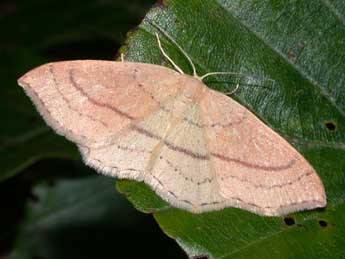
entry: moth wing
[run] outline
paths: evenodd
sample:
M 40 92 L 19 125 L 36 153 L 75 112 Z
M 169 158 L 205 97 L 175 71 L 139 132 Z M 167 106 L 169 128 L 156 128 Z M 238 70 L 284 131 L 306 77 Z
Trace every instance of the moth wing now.
M 212 161 L 213 170 L 219 185 L 220 194 L 226 199 L 225 203 L 216 205 L 222 207 L 231 206 L 240 208 L 264 215 L 279 215 L 301 210 L 326 206 L 326 197 L 323 185 L 318 175 L 309 163 L 285 140 L 261 121 L 247 109 L 232 99 L 220 93 L 210 90 L 207 97 L 202 100 L 201 107 L 206 134 L 208 141 L 208 148 Z M 210 209 L 215 206 L 211 204 L 204 209 Z
M 170 69 L 150 64 L 126 62 L 98 61 L 94 60 L 83 60 L 81 61 L 67 61 L 46 64 L 32 70 L 19 79 L 18 82 L 23 88 L 47 123 L 60 134 L 81 146 L 90 147 L 103 145 L 111 141 L 117 134 L 121 134 L 126 131 L 128 127 L 141 120 L 159 108 L 160 104 L 178 93 L 178 85 L 174 88 L 168 86 L 176 82 L 176 72 Z

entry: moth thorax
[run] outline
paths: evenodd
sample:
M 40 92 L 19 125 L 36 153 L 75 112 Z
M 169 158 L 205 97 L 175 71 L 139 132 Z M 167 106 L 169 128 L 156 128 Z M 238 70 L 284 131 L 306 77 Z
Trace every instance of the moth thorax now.
M 205 89 L 204 85 L 201 81 L 196 78 L 192 77 L 189 77 L 187 83 L 186 81 L 186 86 L 183 93 L 183 96 L 186 101 L 195 102 L 197 102 L 201 97 Z

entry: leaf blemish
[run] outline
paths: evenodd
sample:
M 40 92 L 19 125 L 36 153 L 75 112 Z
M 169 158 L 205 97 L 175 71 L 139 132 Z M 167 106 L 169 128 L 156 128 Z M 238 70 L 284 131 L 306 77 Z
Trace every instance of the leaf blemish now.
M 326 128 L 330 131 L 334 131 L 336 130 L 336 126 L 335 122 L 331 121 L 326 121 L 324 124 Z
M 292 226 L 296 223 L 295 222 L 294 218 L 293 218 L 289 216 L 285 217 L 284 218 L 284 223 L 288 226 Z
M 318 222 L 321 227 L 324 228 L 328 226 L 328 225 L 327 221 L 323 220 L 319 220 Z
M 297 57 L 296 56 L 290 48 L 287 53 L 288 57 L 292 62 L 296 62 Z

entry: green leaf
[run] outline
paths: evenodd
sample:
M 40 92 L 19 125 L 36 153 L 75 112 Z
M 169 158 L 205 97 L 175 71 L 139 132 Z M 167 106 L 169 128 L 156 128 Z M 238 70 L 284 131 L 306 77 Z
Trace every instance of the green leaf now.
M 262 120 L 296 147 L 313 166 L 321 177 L 326 189 L 328 202 L 327 208 L 306 212 L 296 213 L 287 217 L 264 217 L 233 208 L 198 215 L 170 207 L 144 184 L 127 180 L 118 182 L 117 188 L 128 195 L 129 200 L 142 212 L 153 212 L 154 216 L 161 227 L 168 235 L 175 238 L 190 257 L 204 255 L 216 259 L 241 258 L 345 258 L 345 215 L 345 86 L 345 1 L 290 1 L 278 0 L 270 1 L 242 0 L 194 1 L 170 0 L 152 9 L 148 14 L 138 30 L 128 35 L 127 44 L 121 49 L 125 54 L 125 59 L 170 66 L 161 54 L 154 36 L 154 32 L 159 32 L 153 23 L 162 28 L 178 42 L 191 58 L 196 66 L 199 75 L 209 72 L 218 71 L 240 72 L 242 76 L 232 77 L 224 83 L 224 76 L 206 80 L 206 84 L 211 88 L 222 91 L 232 88 L 237 81 L 242 85 L 231 97 L 247 107 Z M 187 73 L 191 74 L 191 68 L 177 47 L 161 34 L 163 47 L 171 58 Z
M 108 258 L 112 254 L 111 258 L 161 258 L 161 249 L 151 249 L 155 245 L 165 247 L 166 258 L 175 258 L 179 255 L 172 245 L 168 245 L 170 240 L 162 235 L 157 227 L 152 226 L 151 216 L 138 213 L 123 196 L 118 194 L 114 188 L 114 178 L 95 175 L 80 179 L 58 180 L 54 186 L 43 184 L 36 186 L 33 190 L 37 200 L 28 202 L 25 218 L 18 229 L 19 233 L 13 247 L 11 259 L 47 258 L 51 259 L 72 258 L 76 259 L 95 258 Z M 151 239 L 145 239 L 148 235 Z M 135 243 L 135 249 L 132 248 Z
M 78 151 L 73 144 L 56 135 L 53 131 L 48 129 L 28 98 L 17 84 L 17 79 L 30 69 L 47 62 L 55 60 L 85 58 L 113 59 L 117 48 L 123 40 L 124 34 L 136 23 L 153 0 L 137 0 L 130 3 L 120 3 L 109 1 L 94 1 L 90 0 L 65 2 L 56 0 L 50 1 L 37 0 L 33 1 L 6 2 L 0 6 L 0 40 L 1 44 L 0 51 L 0 77 L 1 81 L 0 94 L 0 113 L 1 117 L 0 138 L 0 182 L 19 173 L 22 169 L 43 158 L 52 157 L 64 157 L 79 159 Z

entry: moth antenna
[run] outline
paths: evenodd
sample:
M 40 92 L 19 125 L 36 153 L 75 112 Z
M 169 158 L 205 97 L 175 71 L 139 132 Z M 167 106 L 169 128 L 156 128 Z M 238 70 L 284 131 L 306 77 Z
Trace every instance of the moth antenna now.
M 167 58 L 169 61 L 180 74 L 184 74 L 184 73 L 180 67 L 176 64 L 174 62 L 166 53 L 162 47 L 161 44 L 159 37 L 157 33 L 155 33 L 157 40 L 159 48 L 165 58 Z
M 239 84 L 236 85 L 236 86 L 232 91 L 224 93 L 227 95 L 231 95 L 235 93 L 238 89 L 239 88 Z
M 200 77 L 201 81 L 202 80 L 207 77 L 213 75 L 225 75 L 229 74 L 236 75 L 242 75 L 241 73 L 231 72 L 210 72 L 208 73 L 207 73 Z
M 181 46 L 177 43 L 175 39 L 174 39 L 162 28 L 156 23 L 153 20 L 146 18 L 145 22 L 146 21 L 154 27 L 173 43 L 181 52 L 186 58 L 190 64 L 192 68 L 193 72 L 193 76 L 197 78 L 202 81 L 207 77 L 213 75 L 243 75 L 242 73 L 232 72 L 211 72 L 207 73 L 202 76 L 198 76 L 196 72 L 196 69 L 194 64 L 190 57 Z M 184 73 L 180 67 L 175 63 L 173 61 L 167 54 L 162 47 L 159 37 L 157 33 L 155 33 L 158 43 L 160 50 L 162 53 L 169 61 L 179 73 L 184 74 Z M 232 94 L 238 90 L 239 86 L 239 83 L 232 92 L 229 93 Z M 274 80 L 272 80 L 272 81 L 274 85 Z
M 185 51 L 170 35 L 163 29 L 157 24 L 154 21 L 147 19 L 148 23 L 149 23 L 155 27 L 156 28 L 176 46 L 187 59 L 191 66 L 193 71 L 193 76 L 197 78 L 199 78 L 196 72 L 196 69 L 194 64 L 189 56 Z

